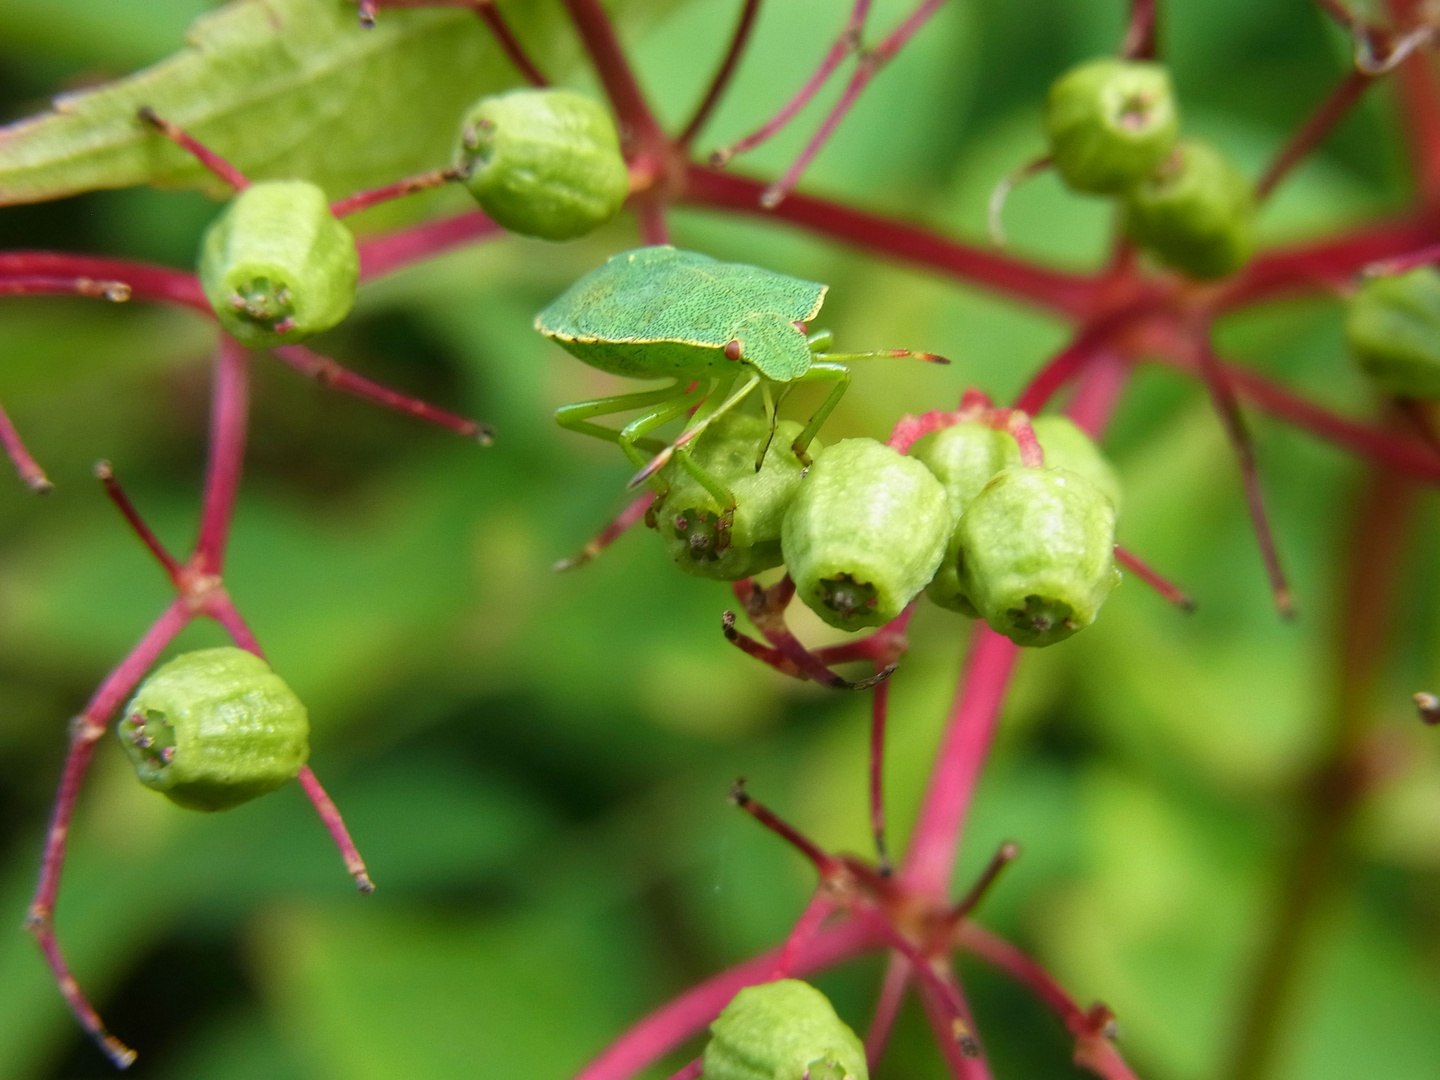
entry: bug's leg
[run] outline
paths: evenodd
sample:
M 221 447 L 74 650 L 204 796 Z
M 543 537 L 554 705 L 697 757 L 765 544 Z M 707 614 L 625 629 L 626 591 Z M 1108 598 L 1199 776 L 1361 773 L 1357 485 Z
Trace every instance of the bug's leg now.
M 792 445 L 792 450 L 800 461 L 807 467 L 813 462 L 807 452 L 810 443 L 847 390 L 851 379 L 851 373 L 844 365 L 826 361 L 813 363 L 809 370 L 794 381 L 801 382 L 832 381 L 836 384 L 814 413 Z
M 205 146 L 178 126 L 160 116 L 150 106 L 143 106 L 137 112 L 138 119 L 160 133 L 196 158 L 207 170 L 239 192 L 249 187 L 249 181 L 240 170 L 216 153 Z
M 851 361 L 859 359 L 894 358 L 914 358 L 925 362 L 948 365 L 951 361 L 942 355 L 914 350 L 878 350 L 862 352 L 852 352 L 838 353 L 821 350 L 816 352 L 817 360 L 832 362 Z
M 639 473 L 628 484 L 632 489 L 642 483 L 666 464 L 678 449 L 685 446 L 703 433 L 710 424 L 739 403 L 761 383 L 763 377 L 757 372 L 752 372 L 739 389 L 735 391 L 719 405 L 699 414 L 672 444 L 664 449 Z M 719 393 L 711 394 L 712 400 L 719 398 Z
M 636 446 L 647 433 L 679 417 L 691 407 L 688 395 L 674 398 L 632 421 L 621 430 L 617 440 L 621 448 L 634 464 L 642 468 L 649 468 L 645 457 Z M 662 499 L 668 494 L 668 485 L 652 471 L 648 477 L 656 493 L 657 500 Z
M 640 408 L 647 408 L 668 400 L 687 396 L 680 379 L 668 386 L 653 390 L 604 398 L 563 406 L 556 411 L 555 418 L 559 425 L 568 429 L 619 444 L 621 431 L 589 422 L 595 418 Z M 633 446 L 657 452 L 665 449 L 665 444 L 658 439 L 638 438 L 631 441 Z
M 812 354 L 822 354 L 828 352 L 833 342 L 833 332 L 827 329 L 819 331 L 807 338 L 807 344 Z

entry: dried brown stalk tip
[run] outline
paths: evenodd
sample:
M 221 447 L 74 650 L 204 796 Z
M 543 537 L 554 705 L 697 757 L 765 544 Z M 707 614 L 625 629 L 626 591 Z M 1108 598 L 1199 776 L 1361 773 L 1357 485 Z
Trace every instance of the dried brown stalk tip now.
M 1420 718 L 1427 726 L 1435 726 L 1440 725 L 1440 697 L 1428 692 L 1417 692 L 1413 697 Z

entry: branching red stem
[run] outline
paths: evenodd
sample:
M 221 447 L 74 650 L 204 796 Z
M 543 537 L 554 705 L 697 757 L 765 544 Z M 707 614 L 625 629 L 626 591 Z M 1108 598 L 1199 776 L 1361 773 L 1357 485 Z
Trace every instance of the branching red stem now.
M 453 166 L 416 175 L 379 187 L 358 192 L 331 204 L 331 213 L 339 219 L 401 197 L 442 186 L 461 177 L 462 171 L 459 167 Z
M 381 235 L 363 242 L 359 246 L 362 281 L 372 280 L 454 249 L 503 234 L 503 229 L 479 210 L 449 218 L 445 218 Z
M 53 485 L 28 450 L 8 414 L 0 406 L 0 443 L 22 481 L 36 494 L 47 494 L 53 489 Z
M 1360 70 L 1352 70 L 1327 97 L 1270 164 L 1255 185 L 1257 199 L 1265 199 L 1288 173 L 1316 148 L 1350 110 L 1375 79 Z
M 890 956 L 875 1008 L 875 1012 L 865 1038 L 865 1045 L 868 1067 L 873 1072 L 880 1061 L 911 982 L 912 971 L 910 962 L 902 955 L 893 951 Z
M 89 282 L 95 286 L 112 283 L 127 286 L 130 298 L 173 303 L 199 310 L 209 316 L 214 315 L 194 275 L 149 264 L 47 251 L 0 251 L 0 282 L 17 280 L 50 281 L 56 286 L 51 292 L 94 294 L 76 286 L 77 282 Z M 42 291 L 31 288 L 22 291 Z
M 201 523 L 193 562 L 198 571 L 218 575 L 223 568 L 226 548 L 243 466 L 249 406 L 248 355 L 234 339 L 222 334 L 215 372 L 215 385 L 212 394 L 211 432 Z
M 95 474 L 105 488 L 106 493 L 143 544 L 165 571 L 170 580 L 178 585 L 181 569 L 179 563 L 164 546 L 138 512 L 123 489 L 108 460 L 96 463 Z
M 233 165 L 218 154 L 205 146 L 177 125 L 160 116 L 150 106 L 143 106 L 137 112 L 138 118 L 197 159 L 202 166 L 237 192 L 244 191 L 249 185 L 248 179 Z
M 751 36 L 760 6 L 760 0 L 744 0 L 740 16 L 726 52 L 718 69 L 690 120 L 675 141 L 678 148 L 687 148 L 709 120 L 732 79 Z
M 632 69 L 620 45 L 611 22 L 598 0 L 564 0 L 565 5 L 619 120 L 623 142 L 632 155 L 640 149 L 654 154 L 665 145 L 665 138 L 639 87 Z
M 1117 545 L 1114 550 L 1115 559 L 1121 566 L 1130 571 L 1167 601 L 1187 612 L 1193 612 L 1196 608 L 1195 601 L 1185 592 L 1157 572 L 1135 554 Z

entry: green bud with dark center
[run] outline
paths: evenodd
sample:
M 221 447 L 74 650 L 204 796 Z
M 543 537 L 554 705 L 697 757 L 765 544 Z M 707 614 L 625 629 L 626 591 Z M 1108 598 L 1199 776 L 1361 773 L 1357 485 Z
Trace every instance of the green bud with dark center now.
M 780 534 L 785 511 L 800 485 L 803 467 L 790 448 L 802 425 L 790 420 L 778 423 L 772 440 L 769 423 L 760 416 L 732 411 L 713 422 L 692 446 L 692 460 L 735 493 L 736 507 L 729 530 L 720 528 L 724 506 L 676 459 L 659 474 L 670 489 L 654 510 L 656 526 L 674 563 L 690 574 L 720 580 L 739 580 L 781 564 Z M 755 466 L 762 449 L 766 453 L 759 472 Z
M 785 979 L 741 989 L 711 1025 L 711 1038 L 703 1053 L 703 1080 L 869 1080 L 864 1046 L 852 1030 L 838 1016 L 826 996 L 808 983 L 793 979 Z
M 331 214 L 324 192 L 317 185 L 302 181 L 268 181 L 256 183 L 238 194 L 209 228 L 202 241 L 199 274 L 202 287 L 223 328 L 243 344 L 258 348 L 293 343 L 339 324 L 352 309 L 358 281 L 359 261 L 354 239 L 348 228 Z
M 124 713 L 116 730 L 141 782 L 185 808 L 210 811 L 227 809 L 275 789 L 296 776 L 308 758 L 308 717 L 305 707 L 263 660 L 239 648 L 227 647 L 184 653 L 156 670 L 140 687 Z
M 1151 177 L 1129 191 L 1126 202 L 1126 219 L 1129 235 L 1165 263 L 1197 279 L 1225 277 L 1243 267 L 1253 248 L 1254 193 L 1252 185 L 1227 157 L 1208 144 L 1192 140 L 1182 141 Z
M 1093 483 L 1109 498 L 1118 515 L 1122 502 L 1122 487 L 1116 470 L 1092 438 L 1066 416 L 1052 414 L 1033 418 L 1032 426 L 1044 453 L 1045 467 L 1067 469 L 1077 473 Z M 1011 437 L 1006 435 L 1007 443 L 1013 450 L 1007 464 L 1020 465 L 1019 447 Z
M 923 464 L 871 439 L 849 439 L 831 446 L 816 456 L 784 518 L 781 549 L 800 598 L 826 622 L 847 631 L 881 625 L 897 616 L 932 578 L 944 554 L 951 518 L 945 489 Z
M 1120 194 L 1141 181 L 1161 163 L 1173 147 L 1179 127 L 1168 69 L 1155 63 L 1107 58 L 1081 64 L 1060 77 L 1050 88 L 1044 118 L 1053 163 L 1065 182 L 1076 191 L 1100 194 Z
M 1366 280 L 1348 303 L 1345 322 L 1345 337 L 1360 367 L 1382 391 L 1396 396 L 1426 400 L 1440 399 L 1440 272 L 1428 265 L 1400 275 Z
M 1120 579 L 1113 560 L 1115 509 L 1109 498 L 1095 485 L 1076 472 L 1060 468 L 1007 467 L 996 474 L 968 506 L 959 523 L 962 583 L 967 595 L 992 628 L 1024 646 L 1046 646 L 1065 639 L 1092 622 L 1103 601 Z
M 465 184 L 487 215 L 511 231 L 556 241 L 583 236 L 613 218 L 629 194 L 629 177 L 614 124 L 606 108 L 589 97 L 563 89 L 523 89 L 481 99 L 463 119 L 460 158 Z

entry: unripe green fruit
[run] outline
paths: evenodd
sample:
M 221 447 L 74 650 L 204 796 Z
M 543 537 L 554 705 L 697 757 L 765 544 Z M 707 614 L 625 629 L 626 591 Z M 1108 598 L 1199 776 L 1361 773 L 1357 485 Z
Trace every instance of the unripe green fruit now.
M 943 556 L 950 531 L 950 513 L 945 489 L 924 465 L 872 439 L 845 439 L 818 454 L 784 517 L 781 549 L 800 598 L 826 622 L 845 631 L 880 625 L 896 617 L 932 578 Z
M 1397 396 L 1427 400 L 1440 399 L 1440 271 L 1427 265 L 1401 275 L 1367 280 L 1349 302 L 1345 322 L 1345 337 L 1362 370 L 1384 391 Z
M 783 561 L 780 542 L 783 515 L 799 488 L 804 467 L 790 448 L 802 427 L 792 420 L 778 423 L 760 471 L 755 471 L 756 458 L 770 436 L 769 422 L 757 415 L 732 412 L 720 417 L 694 442 L 693 461 L 733 491 L 737 504 L 729 535 L 723 539 L 717 525 L 723 506 L 675 460 L 661 474 L 670 489 L 663 501 L 656 504 L 655 514 L 658 530 L 674 563 L 686 572 L 707 578 L 735 581 L 778 565 Z M 811 454 L 820 452 L 820 444 L 812 441 Z
M 1061 641 L 1091 623 L 1105 598 L 1120 580 L 1113 559 L 1115 508 L 1107 496 L 1081 475 L 1066 469 L 1011 467 L 999 471 L 970 503 L 960 521 L 961 579 L 966 593 L 992 628 L 1021 645 L 1044 646 Z
M 1173 147 L 1179 127 L 1168 69 L 1156 63 L 1102 58 L 1079 65 L 1060 77 L 1050 88 L 1044 119 L 1054 165 L 1067 184 L 1077 191 L 1101 194 L 1120 194 L 1141 181 L 1161 163 Z
M 274 790 L 295 777 L 308 758 L 308 717 L 304 705 L 262 659 L 235 647 L 221 647 L 182 654 L 159 668 L 143 683 L 127 707 L 118 727 L 119 738 L 142 783 L 185 808 L 210 811 L 227 809 Z
M 1044 454 L 1044 463 L 1047 468 L 1062 468 L 1078 473 L 1099 488 L 1110 500 L 1119 515 L 1123 496 L 1119 478 L 1113 466 L 1094 441 L 1068 417 L 1052 414 L 1034 418 L 1031 423 Z M 1008 445 L 1015 449 L 1007 464 L 1020 465 L 1019 445 L 1007 437 Z
M 1206 143 L 1189 140 L 1181 142 L 1151 177 L 1129 191 L 1126 204 L 1128 233 L 1135 241 L 1152 251 L 1161 261 L 1193 277 L 1206 280 L 1226 276 L 1242 267 L 1252 252 L 1255 200 L 1252 186 L 1227 157 Z
M 615 126 L 606 108 L 592 99 L 565 89 L 522 89 L 480 100 L 463 119 L 460 163 L 466 171 L 465 184 L 487 215 L 510 231 L 552 240 L 565 240 L 585 235 L 611 219 L 622 206 L 629 192 L 629 178 Z
M 344 319 L 353 306 L 359 275 L 359 259 L 352 232 L 332 214 L 323 190 L 307 181 L 264 181 L 239 192 L 203 237 L 199 269 L 201 285 L 223 328 L 244 345 L 259 348 L 292 343 L 332 327 Z
M 824 994 L 809 984 L 792 978 L 741 989 L 711 1025 L 711 1038 L 703 1053 L 703 1080 L 869 1080 L 863 1043 L 838 1016 Z

